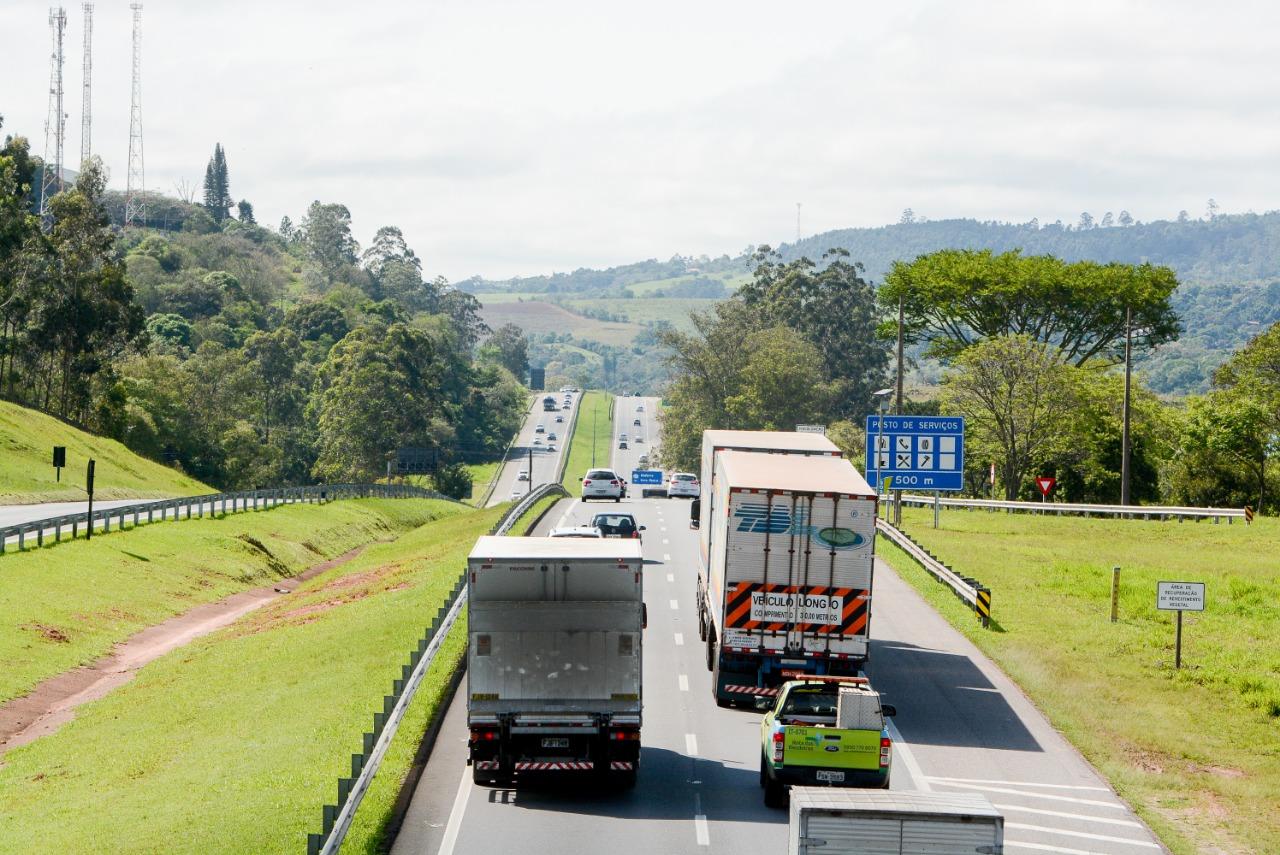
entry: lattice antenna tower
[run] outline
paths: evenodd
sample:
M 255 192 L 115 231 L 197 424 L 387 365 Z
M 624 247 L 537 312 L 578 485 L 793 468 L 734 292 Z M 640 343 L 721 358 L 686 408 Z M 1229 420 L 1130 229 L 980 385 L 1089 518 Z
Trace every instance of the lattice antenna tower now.
M 93 3 L 82 3 L 83 15 L 83 52 L 82 69 L 83 73 L 82 92 L 82 114 L 80 160 L 81 167 L 91 156 L 92 90 L 92 51 Z
M 42 170 L 40 201 L 40 214 L 42 218 L 48 217 L 48 203 L 62 188 L 66 113 L 63 104 L 63 69 L 64 61 L 63 42 L 66 24 L 65 10 L 61 7 L 50 8 L 49 21 L 52 43 L 48 112 L 45 129 L 46 133 Z
M 146 221 L 145 182 L 141 96 L 141 16 L 143 7 L 141 3 L 132 3 L 130 7 L 133 13 L 132 89 L 127 187 L 124 223 L 126 227 L 133 225 L 144 226 Z

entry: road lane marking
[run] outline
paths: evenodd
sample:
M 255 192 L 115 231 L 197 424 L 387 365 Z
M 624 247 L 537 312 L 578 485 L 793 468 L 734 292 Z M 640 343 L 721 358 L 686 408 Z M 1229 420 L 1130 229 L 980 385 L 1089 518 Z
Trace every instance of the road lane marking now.
M 952 786 L 967 786 L 974 789 L 1013 795 L 1029 798 L 1042 799 L 1125 810 L 1125 805 L 1119 803 L 1034 792 L 974 784 Z
M 452 855 L 455 847 L 460 830 L 462 818 L 465 814 L 468 799 L 473 786 L 472 782 L 464 770 L 446 827 L 445 832 L 438 855 Z
M 685 734 L 687 754 L 690 756 L 698 756 L 696 734 Z
M 695 832 L 697 845 L 707 847 L 710 845 L 709 830 L 707 819 L 704 814 L 695 814 Z
M 673 610 L 679 610 L 679 601 L 673 598 L 670 602 L 670 608 Z
M 1008 804 L 992 804 L 998 809 L 1006 811 L 1020 812 L 1078 820 L 1086 822 L 1142 828 L 1142 824 L 1135 821 L 1103 817 L 1093 815 L 1073 813 Z
M 675 633 L 674 636 L 676 646 L 682 646 L 684 643 L 684 639 L 682 633 Z
M 1159 849 L 1160 845 L 1147 841 L 1085 832 L 1071 831 L 1044 826 L 1005 822 L 1004 829 L 1014 829 L 1070 836 L 1099 841 L 1123 843 L 1131 845 Z
M 575 511 L 581 502 L 581 499 L 574 499 L 564 513 L 556 527 L 564 527 L 566 522 L 574 511 Z
M 1004 843 L 1004 851 L 1010 855 L 1012 855 L 1011 849 L 1026 849 L 1054 853 L 1058 855 L 1100 855 L 1097 850 L 1082 850 L 1051 845 L 1027 842 L 1017 842 L 1006 839 Z
M 669 553 L 665 553 L 663 557 L 663 561 L 666 562 L 670 562 L 671 558 L 670 554 Z
M 902 736 L 895 723 L 890 719 L 886 721 L 886 728 L 893 743 L 894 753 L 901 758 L 911 778 L 915 782 L 918 789 L 925 792 L 932 791 L 929 781 L 923 774 L 910 749 L 908 744 Z
M 686 692 L 689 691 L 689 685 L 687 675 L 681 674 L 678 677 L 678 683 L 680 691 Z
M 669 545 L 669 539 L 665 538 L 663 540 L 663 544 L 665 545 Z
M 1026 786 L 1058 789 L 1098 791 L 1103 792 L 1111 792 L 1110 788 L 1091 786 L 1069 785 L 1050 784 L 1025 781 L 1017 781 L 961 778 L 930 776 L 929 780 L 937 782 L 952 783 L 1000 785 L 1007 786 Z
M 675 582 L 674 581 L 674 574 L 668 573 L 666 577 L 668 582 L 671 583 Z

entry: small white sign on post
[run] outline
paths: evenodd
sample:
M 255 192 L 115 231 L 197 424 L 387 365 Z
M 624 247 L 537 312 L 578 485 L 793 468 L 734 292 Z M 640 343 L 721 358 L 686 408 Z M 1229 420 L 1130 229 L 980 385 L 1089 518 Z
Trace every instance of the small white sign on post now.
M 1182 633 L 1182 615 L 1184 611 L 1205 611 L 1205 583 L 1193 582 L 1175 582 L 1159 581 L 1157 591 L 1157 609 L 1176 611 L 1175 669 L 1180 669 L 1181 663 Z
M 797 424 L 795 428 L 795 432 L 808 433 L 826 434 L 826 425 Z
M 1205 584 L 1197 582 L 1168 582 L 1162 581 L 1158 583 L 1157 596 L 1157 606 L 1158 610 L 1181 611 L 1205 611 Z

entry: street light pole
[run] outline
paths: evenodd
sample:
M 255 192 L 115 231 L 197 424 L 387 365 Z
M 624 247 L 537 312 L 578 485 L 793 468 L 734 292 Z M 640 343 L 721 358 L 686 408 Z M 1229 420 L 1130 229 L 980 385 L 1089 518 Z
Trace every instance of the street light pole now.
M 1129 506 L 1131 497 L 1130 482 L 1130 415 L 1132 318 L 1131 307 L 1126 307 L 1125 343 L 1125 372 L 1123 405 L 1121 483 L 1121 492 L 1120 505 Z

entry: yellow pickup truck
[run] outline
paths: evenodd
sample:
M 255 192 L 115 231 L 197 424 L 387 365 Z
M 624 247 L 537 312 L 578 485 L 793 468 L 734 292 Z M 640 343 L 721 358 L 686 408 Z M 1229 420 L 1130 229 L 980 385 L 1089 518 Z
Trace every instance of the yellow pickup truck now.
M 796 675 L 781 687 L 775 701 L 765 714 L 761 726 L 760 780 L 766 806 L 777 807 L 785 805 L 787 789 L 793 785 L 889 788 L 892 745 L 884 720 L 896 712 L 892 706 L 881 703 L 880 697 L 863 677 L 809 676 Z

